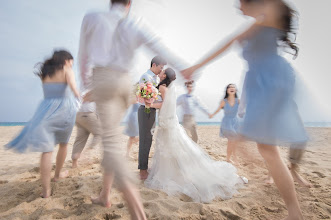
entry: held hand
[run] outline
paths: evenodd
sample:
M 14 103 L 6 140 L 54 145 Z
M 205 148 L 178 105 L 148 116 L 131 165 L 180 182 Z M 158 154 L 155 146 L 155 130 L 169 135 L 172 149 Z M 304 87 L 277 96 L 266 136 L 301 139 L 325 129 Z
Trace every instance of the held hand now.
M 181 71 L 182 74 L 184 78 L 188 80 L 191 79 L 192 76 L 194 72 L 198 69 L 199 69 L 198 65 L 195 65 L 191 67 Z
M 211 119 L 214 115 L 213 114 L 209 114 L 209 119 Z
M 86 93 L 83 97 L 83 102 L 91 102 L 92 100 L 92 92 L 90 91 Z

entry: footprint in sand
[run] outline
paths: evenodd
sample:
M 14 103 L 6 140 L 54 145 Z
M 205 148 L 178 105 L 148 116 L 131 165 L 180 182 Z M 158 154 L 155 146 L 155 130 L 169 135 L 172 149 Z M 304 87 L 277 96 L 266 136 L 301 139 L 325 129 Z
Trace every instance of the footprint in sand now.
M 239 216 L 227 210 L 220 209 L 220 211 L 226 218 L 227 216 L 227 219 L 235 220 L 239 220 L 243 219 Z
M 159 196 L 157 193 L 156 193 L 152 191 L 148 191 L 144 190 L 140 192 L 142 199 L 145 200 L 149 201 L 150 200 L 154 200 L 160 197 Z
M 114 212 L 110 213 L 108 213 L 103 216 L 103 219 L 108 220 L 114 219 L 118 219 L 122 218 L 122 215 L 118 214 Z
M 30 170 L 28 171 L 30 172 L 34 172 L 39 173 L 40 172 L 40 168 L 39 167 L 35 167 Z
M 173 212 L 177 211 L 179 208 L 175 206 L 168 203 L 169 202 L 162 201 L 157 202 L 168 211 Z
M 144 208 L 148 210 L 152 210 L 154 212 L 161 210 L 160 209 L 159 205 L 155 203 L 149 202 L 144 202 L 143 204 Z
M 198 203 L 191 202 L 193 203 L 187 203 L 181 206 L 180 208 L 182 212 L 186 213 L 195 214 L 199 214 L 201 209 L 203 208 L 202 204 Z
M 326 176 L 324 174 L 317 171 L 315 171 L 311 173 L 314 173 L 320 177 L 321 178 L 325 178 Z

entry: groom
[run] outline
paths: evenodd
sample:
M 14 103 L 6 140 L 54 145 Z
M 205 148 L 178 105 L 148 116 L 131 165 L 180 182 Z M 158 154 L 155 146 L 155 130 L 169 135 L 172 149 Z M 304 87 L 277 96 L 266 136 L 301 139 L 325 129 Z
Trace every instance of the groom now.
M 148 167 L 148 161 L 150 150 L 152 143 L 152 135 L 151 130 L 155 122 L 156 110 L 155 108 L 150 108 L 150 113 L 145 112 L 145 103 L 140 103 L 141 106 L 139 107 L 138 112 L 139 136 L 139 150 L 138 169 L 140 169 L 140 179 L 144 180 L 149 176 L 147 171 Z M 161 82 L 158 76 L 161 72 L 167 63 L 163 58 L 159 56 L 155 56 L 152 60 L 150 69 L 145 73 L 141 77 L 139 83 L 152 82 L 155 87 Z

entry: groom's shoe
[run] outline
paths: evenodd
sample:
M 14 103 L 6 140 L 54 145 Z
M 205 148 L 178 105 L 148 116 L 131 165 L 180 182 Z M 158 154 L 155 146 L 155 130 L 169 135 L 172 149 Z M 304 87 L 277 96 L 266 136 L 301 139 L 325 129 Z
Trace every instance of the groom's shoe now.
M 147 170 L 140 170 L 140 179 L 143 180 L 147 179 L 149 172 L 148 174 Z

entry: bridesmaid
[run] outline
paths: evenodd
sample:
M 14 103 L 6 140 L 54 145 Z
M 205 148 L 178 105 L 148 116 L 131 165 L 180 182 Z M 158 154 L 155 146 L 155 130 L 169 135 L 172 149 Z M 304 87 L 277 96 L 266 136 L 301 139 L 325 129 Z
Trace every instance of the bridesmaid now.
M 238 132 L 237 134 L 238 126 L 238 120 L 237 116 L 239 103 L 240 101 L 237 97 L 237 90 L 235 85 L 234 84 L 230 84 L 226 87 L 225 96 L 224 98 L 221 102 L 218 108 L 217 109 L 210 117 L 211 118 L 215 115 L 222 109 L 224 109 L 224 116 L 221 123 L 220 132 L 220 137 L 226 138 L 228 139 L 227 150 L 227 162 L 233 163 L 233 164 L 237 165 L 238 163 L 236 152 L 237 143 L 238 139 Z M 233 155 L 233 160 L 235 161 L 230 160 L 232 155 Z
M 128 119 L 128 121 L 125 129 L 123 133 L 129 137 L 127 144 L 126 158 L 133 158 L 131 157 L 130 156 L 130 151 L 132 147 L 132 145 L 138 142 L 139 140 L 139 135 L 138 116 L 138 109 L 140 106 L 140 104 L 135 102 L 136 103 L 132 104 L 129 114 Z
M 40 170 L 41 174 L 42 190 L 42 197 L 45 198 L 51 196 L 51 187 L 52 153 L 56 145 L 59 144 L 59 148 L 56 159 L 56 167 L 53 181 L 57 181 L 61 178 L 65 178 L 68 174 L 67 172 L 61 172 L 67 153 L 67 145 L 75 122 L 75 118 L 78 107 L 77 102 L 72 95 L 72 91 L 78 100 L 80 96 L 76 86 L 75 77 L 72 67 L 73 63 L 73 58 L 71 54 L 64 50 L 60 50 L 53 53 L 52 57 L 41 64 L 40 69 L 36 74 L 41 78 L 44 95 L 44 99 L 38 107 L 34 115 L 17 137 L 7 144 L 6 148 L 11 149 L 20 153 L 29 152 L 41 152 Z
M 260 153 L 267 163 L 268 168 L 285 203 L 288 211 L 288 217 L 285 219 L 298 220 L 304 219 L 303 217 L 296 194 L 292 177 L 289 171 L 280 156 L 277 146 L 288 146 L 292 148 L 303 149 L 308 139 L 305 129 L 294 100 L 295 76 L 294 70 L 288 62 L 279 53 L 279 49 L 286 48 L 288 52 L 292 52 L 295 58 L 299 50 L 290 36 L 294 34 L 293 25 L 293 18 L 296 13 L 284 0 L 240 0 L 240 9 L 244 15 L 254 18 L 255 22 L 246 30 L 230 39 L 225 45 L 218 48 L 199 63 L 181 73 L 188 79 L 197 70 L 216 58 L 236 42 L 242 46 L 243 50 L 243 56 L 248 65 L 248 70 L 245 77 L 239 112 L 243 117 L 243 122 L 240 126 L 239 132 L 243 137 L 256 142 Z

